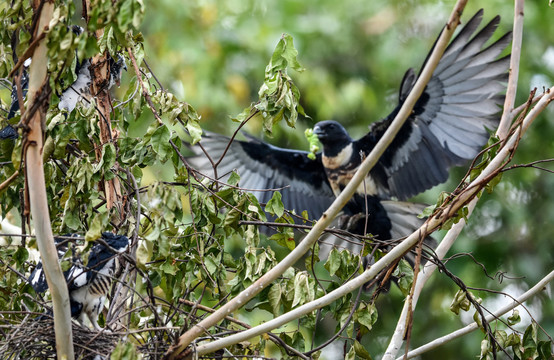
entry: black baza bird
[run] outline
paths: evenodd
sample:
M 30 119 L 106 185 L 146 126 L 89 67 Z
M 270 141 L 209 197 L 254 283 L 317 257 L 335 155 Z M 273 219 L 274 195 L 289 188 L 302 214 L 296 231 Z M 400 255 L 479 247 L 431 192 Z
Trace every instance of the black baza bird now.
M 81 324 L 85 325 L 85 317 L 87 317 L 97 331 L 102 329 L 98 324 L 98 317 L 103 308 L 108 293 L 111 287 L 112 277 L 120 265 L 119 255 L 126 251 L 130 241 L 126 236 L 113 234 L 109 232 L 104 232 L 101 238 L 109 247 L 109 248 L 97 240 L 91 248 L 86 267 L 77 257 L 73 256 L 71 266 L 63 273 L 68 287 L 72 317 L 77 318 Z M 29 281 L 36 293 L 44 293 L 48 287 L 41 260 L 29 276 Z M 55 238 L 58 250 L 58 256 L 61 261 L 69 249 L 68 242 L 61 238 Z
M 411 114 L 391 144 L 357 190 L 358 196 L 345 209 L 345 214 L 365 213 L 365 198 L 378 218 L 370 219 L 367 231 L 390 239 L 395 232 L 418 228 L 420 221 L 414 217 L 423 209 L 420 205 L 394 200 L 404 200 L 447 180 L 449 168 L 463 164 L 477 155 L 489 138 L 487 129 L 495 129 L 499 119 L 498 114 L 504 99 L 503 91 L 508 74 L 509 56 L 498 58 L 511 41 L 511 32 L 507 33 L 485 48 L 485 43 L 491 38 L 501 20 L 498 15 L 477 32 L 483 16 L 483 10 L 479 10 L 468 22 L 448 46 L 423 93 L 417 101 Z M 316 154 L 316 160 L 309 160 L 307 152 L 279 148 L 247 135 L 247 141 L 233 141 L 217 169 L 218 175 L 228 174 L 235 168 L 241 177 L 240 186 L 247 189 L 271 189 L 287 187 L 281 190 L 284 207 L 298 211 L 307 210 L 311 218 L 319 218 L 350 180 L 363 159 L 373 148 L 389 126 L 417 80 L 414 70 L 409 69 L 401 82 L 398 105 L 386 118 L 370 126 L 370 131 L 360 139 L 354 141 L 337 121 L 323 121 L 315 124 L 314 131 L 323 146 L 323 152 Z M 207 153 L 217 161 L 225 151 L 229 138 L 221 135 L 207 134 L 203 137 L 202 144 Z M 193 165 L 206 174 L 214 174 L 211 164 L 197 147 L 193 149 L 197 155 L 190 159 Z M 267 191 L 252 191 L 261 203 L 266 203 L 273 194 Z

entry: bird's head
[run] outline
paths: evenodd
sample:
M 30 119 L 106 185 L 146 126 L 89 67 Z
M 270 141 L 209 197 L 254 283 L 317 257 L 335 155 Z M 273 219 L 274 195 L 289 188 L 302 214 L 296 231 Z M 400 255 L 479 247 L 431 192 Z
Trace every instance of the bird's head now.
M 323 146 L 324 155 L 332 152 L 339 151 L 353 141 L 343 126 L 339 123 L 335 121 L 331 120 L 327 120 L 319 122 L 314 126 L 313 131 L 316 135 Z

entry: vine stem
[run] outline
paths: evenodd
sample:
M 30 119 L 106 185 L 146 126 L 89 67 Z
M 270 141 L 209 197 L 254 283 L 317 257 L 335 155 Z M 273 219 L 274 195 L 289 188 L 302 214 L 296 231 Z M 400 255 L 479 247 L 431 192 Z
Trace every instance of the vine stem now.
M 194 326 L 180 336 L 178 342 L 169 348 L 163 358 L 172 360 L 186 355 L 181 353 L 197 338 L 210 328 L 220 322 L 223 318 L 241 307 L 276 279 L 295 263 L 309 250 L 320 235 L 354 194 L 357 188 L 373 167 L 390 144 L 411 112 L 416 101 L 420 97 L 440 60 L 459 21 L 459 16 L 468 0 L 459 0 L 452 13 L 417 81 L 396 117 L 372 151 L 362 163 L 350 182 L 317 222 L 314 227 L 295 249 L 273 268 L 257 280 L 250 286 L 211 315 Z M 216 341 L 211 344 L 196 347 L 196 354 L 206 354 L 243 340 L 237 340 L 238 338 L 245 339 L 268 331 L 274 327 L 264 326 L 265 331 L 258 333 L 258 327 Z M 401 246 L 410 243 L 406 240 L 382 259 L 381 264 L 393 262 L 392 256 L 399 257 L 418 241 L 418 234 L 411 238 L 412 244 Z M 361 276 L 352 280 L 343 286 L 351 291 L 362 285 L 368 280 L 360 280 Z M 320 299 L 314 300 L 323 307 L 329 299 L 335 300 L 334 295 L 338 289 Z M 295 310 L 300 310 L 303 306 L 265 324 L 273 324 L 277 320 L 285 317 L 289 318 L 292 313 L 297 317 Z M 378 274 L 373 266 L 364 273 L 370 279 Z

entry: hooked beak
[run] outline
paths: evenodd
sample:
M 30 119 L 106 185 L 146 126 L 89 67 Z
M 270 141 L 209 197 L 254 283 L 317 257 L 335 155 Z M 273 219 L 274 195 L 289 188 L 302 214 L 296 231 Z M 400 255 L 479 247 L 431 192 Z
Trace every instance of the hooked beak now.
M 313 133 L 319 138 L 317 139 L 321 139 L 326 137 L 326 135 L 324 131 L 320 126 L 316 125 L 313 129 Z

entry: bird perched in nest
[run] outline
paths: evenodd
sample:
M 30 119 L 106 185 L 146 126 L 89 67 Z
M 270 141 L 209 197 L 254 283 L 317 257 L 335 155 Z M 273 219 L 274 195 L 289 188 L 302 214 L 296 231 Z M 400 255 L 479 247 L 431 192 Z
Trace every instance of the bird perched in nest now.
M 503 102 L 509 64 L 509 56 L 498 58 L 511 41 L 511 33 L 507 33 L 490 45 L 484 46 L 495 31 L 501 18 L 497 16 L 477 32 L 484 14 L 481 9 L 466 24 L 448 46 L 424 91 L 417 101 L 409 117 L 385 152 L 357 190 L 359 198 L 346 207 L 346 214 L 365 213 L 367 200 L 369 209 L 378 210 L 370 214 L 367 232 L 389 239 L 400 231 L 404 236 L 419 227 L 421 221 L 415 217 L 423 207 L 402 201 L 447 180 L 449 168 L 463 164 L 477 155 L 489 138 L 488 129 L 494 129 L 498 123 L 500 106 Z M 284 207 L 299 212 L 306 210 L 311 218 L 319 218 L 335 198 L 349 182 L 361 163 L 381 138 L 405 101 L 418 78 L 411 68 L 406 73 L 401 83 L 397 106 L 386 118 L 371 125 L 367 134 L 357 140 L 352 139 L 342 125 L 335 121 L 323 121 L 316 124 L 313 131 L 323 146 L 314 161 L 308 158 L 309 152 L 279 148 L 247 135 L 247 141 L 234 140 L 226 150 L 229 138 L 221 135 L 206 134 L 201 142 L 206 151 L 215 162 L 224 155 L 216 173 L 224 175 L 236 170 L 241 176 L 240 186 L 249 189 L 281 189 Z M 191 164 L 202 172 L 213 176 L 211 163 L 199 148 L 193 147 L 196 155 L 190 158 Z M 252 191 L 260 202 L 265 204 L 273 194 L 267 191 Z
M 101 238 L 102 242 L 97 240 L 91 248 L 86 267 L 77 257 L 73 256 L 71 266 L 63 273 L 68 286 L 71 311 L 71 315 L 84 325 L 86 316 L 96 330 L 102 330 L 98 323 L 98 317 L 104 305 L 112 280 L 113 275 L 120 264 L 119 255 L 126 251 L 130 242 L 126 236 L 113 234 L 109 232 L 104 232 Z M 42 293 L 47 290 L 48 286 L 41 261 L 39 262 L 29 278 L 30 283 L 36 293 Z M 58 256 L 61 260 L 68 250 L 68 242 L 60 238 L 55 238 L 58 248 Z

